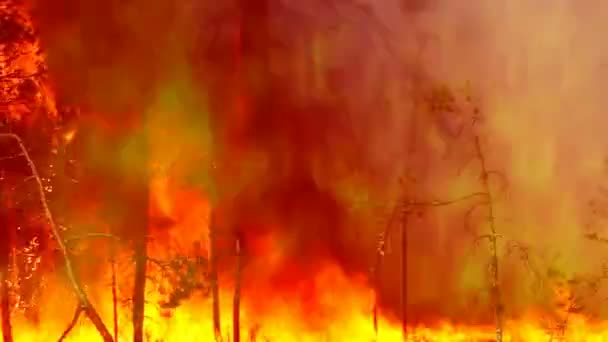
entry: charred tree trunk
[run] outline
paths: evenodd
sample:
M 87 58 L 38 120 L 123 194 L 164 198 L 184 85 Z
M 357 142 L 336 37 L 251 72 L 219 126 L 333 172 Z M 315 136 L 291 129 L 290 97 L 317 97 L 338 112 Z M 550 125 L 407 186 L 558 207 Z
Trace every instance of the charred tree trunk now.
M 112 266 L 111 273 L 112 271 L 111 278 L 112 295 L 113 315 L 113 329 L 114 337 L 115 341 L 118 341 L 118 307 L 117 300 L 118 302 L 117 295 L 117 278 L 116 274 L 117 270 L 116 255 L 116 246 L 113 240 L 111 248 L 111 268 Z
M 212 304 L 213 326 L 215 341 L 220 342 L 222 338 L 221 331 L 220 305 L 217 262 L 217 230 L 215 218 L 215 214 L 212 212 L 210 217 L 209 228 L 209 248 L 210 270 L 210 284 L 212 295 Z
M 135 234 L 133 242 L 135 265 L 135 271 L 133 299 L 133 329 L 134 333 L 133 342 L 144 342 L 144 326 L 145 304 L 145 294 L 148 256 L 147 252 L 148 242 L 148 203 L 149 197 L 147 183 L 145 184 L 140 184 L 141 187 L 138 192 L 136 201 L 133 205 L 136 216 L 131 222 L 137 225 L 134 231 Z
M 135 257 L 135 279 L 133 297 L 133 316 L 134 342 L 144 342 L 144 335 L 145 293 L 147 266 L 147 245 L 145 237 L 135 241 L 134 251 Z

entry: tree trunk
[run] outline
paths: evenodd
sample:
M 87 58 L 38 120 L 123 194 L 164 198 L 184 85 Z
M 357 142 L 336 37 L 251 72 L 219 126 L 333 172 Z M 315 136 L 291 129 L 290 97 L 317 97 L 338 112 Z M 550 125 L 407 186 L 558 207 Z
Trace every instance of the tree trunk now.
M 210 270 L 210 285 L 212 294 L 213 326 L 215 341 L 218 342 L 222 341 L 221 328 L 220 305 L 218 277 L 217 260 L 217 230 L 215 218 L 215 214 L 212 212 L 210 217 L 209 228 L 209 248 Z
M 129 206 L 129 213 L 125 222 L 127 231 L 131 232 L 131 240 L 133 244 L 135 268 L 134 285 L 132 297 L 133 303 L 132 319 L 133 329 L 133 342 L 144 342 L 145 295 L 148 257 L 147 251 L 148 245 L 149 207 L 149 173 L 147 161 L 148 161 L 148 134 L 144 131 L 137 142 L 137 154 L 143 162 L 134 169 L 133 174 L 129 176 L 128 184 L 125 187 L 131 189 L 128 203 L 125 204 Z
M 133 297 L 133 316 L 134 342 L 144 342 L 144 336 L 145 292 L 147 265 L 147 247 L 146 238 L 143 237 L 135 242 L 134 251 L 135 249 L 135 279 Z
M 134 203 L 134 207 L 135 211 L 139 212 L 141 222 L 131 221 L 137 224 L 139 229 L 134 239 L 135 274 L 133 296 L 133 329 L 134 333 L 133 342 L 144 342 L 144 326 L 145 304 L 145 293 L 148 257 L 147 252 L 148 221 L 147 218 L 148 213 L 147 209 L 148 197 L 147 187 L 139 193 L 139 203 Z
M 112 266 L 111 273 L 112 271 L 111 278 L 112 295 L 113 313 L 113 329 L 114 337 L 115 341 L 118 341 L 118 307 L 117 300 L 118 302 L 117 295 L 117 274 L 116 251 L 116 242 L 112 240 L 111 253 L 111 268 Z

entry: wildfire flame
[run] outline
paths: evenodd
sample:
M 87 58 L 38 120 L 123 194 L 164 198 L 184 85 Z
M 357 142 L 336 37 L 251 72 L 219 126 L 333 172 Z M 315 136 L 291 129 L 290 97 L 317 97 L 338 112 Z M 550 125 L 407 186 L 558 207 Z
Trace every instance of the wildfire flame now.
M 232 315 L 238 311 L 240 339 L 252 342 L 303 341 L 490 341 L 552 341 L 605 341 L 608 337 L 605 304 L 607 268 L 605 261 L 606 173 L 603 126 L 605 67 L 600 60 L 606 53 L 597 36 L 606 26 L 605 5 L 567 0 L 532 5 L 523 0 L 492 3 L 449 1 L 318 1 L 304 6 L 293 1 L 259 0 L 259 8 L 244 0 L 222 4 L 206 1 L 151 1 L 0 0 L 0 224 L 2 261 L 0 295 L 4 340 L 42 342 L 67 334 L 65 341 L 100 341 L 100 327 L 89 319 L 93 307 L 113 340 L 133 340 L 138 266 L 144 264 L 144 337 L 146 341 L 212 341 L 217 339 L 213 324 L 213 265 L 218 269 L 221 341 L 234 341 Z

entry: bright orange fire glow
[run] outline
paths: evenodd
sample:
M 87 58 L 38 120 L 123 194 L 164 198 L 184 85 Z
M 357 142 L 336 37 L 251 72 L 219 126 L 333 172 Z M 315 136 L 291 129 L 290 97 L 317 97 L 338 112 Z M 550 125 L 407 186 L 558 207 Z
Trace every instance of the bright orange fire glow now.
M 10 320 L 0 320 L 2 331 L 11 328 L 14 342 L 55 342 L 68 326 L 83 297 L 75 290 L 80 284 L 112 336 L 116 325 L 117 342 L 133 340 L 137 263 L 145 265 L 144 342 L 214 342 L 212 266 L 217 266 L 222 342 L 233 342 L 234 298 L 239 299 L 241 342 L 470 342 L 495 340 L 500 325 L 506 342 L 608 341 L 607 191 L 606 79 L 605 48 L 599 32 L 608 30 L 608 6 L 590 1 L 561 0 L 552 2 L 504 1 L 362 1 L 338 0 L 313 2 L 257 0 L 269 8 L 255 7 L 245 0 L 219 1 L 130 0 L 126 1 L 0 0 L 0 273 L 0 313 L 10 312 Z M 65 342 L 101 341 L 99 330 L 83 312 Z M 25 149 L 3 139 L 17 135 Z M 67 259 L 74 262 L 75 275 L 70 274 Z M 56 228 L 61 238 L 48 233 Z

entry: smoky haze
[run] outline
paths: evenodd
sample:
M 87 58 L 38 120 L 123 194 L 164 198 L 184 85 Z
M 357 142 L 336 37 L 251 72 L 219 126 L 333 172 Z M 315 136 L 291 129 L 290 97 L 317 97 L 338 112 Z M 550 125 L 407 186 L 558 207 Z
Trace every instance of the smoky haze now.
M 411 32 L 412 23 L 416 25 L 415 33 L 434 37 L 425 50 L 424 69 L 433 79 L 455 85 L 470 82 L 476 93 L 483 113 L 486 117 L 484 134 L 490 167 L 502 171 L 509 180 L 509 190 L 498 207 L 503 217 L 499 225 L 506 238 L 512 238 L 530 247 L 530 262 L 520 263 L 521 256 L 508 255 L 503 274 L 505 286 L 509 288 L 506 302 L 512 312 L 524 312 L 524 308 L 546 300 L 536 287 L 534 272 L 521 271 L 531 267 L 543 274 L 550 268 L 559 269 L 569 275 L 597 274 L 605 257 L 604 248 L 582 237 L 590 230 L 602 232 L 602 220 L 597 218 L 597 210 L 589 207 L 590 200 L 597 203 L 598 189 L 606 183 L 602 167 L 605 154 L 606 139 L 602 131 L 606 120 L 603 112 L 606 104 L 602 91 L 607 84 L 604 57 L 607 51 L 600 38 L 606 27 L 605 4 L 597 1 L 502 1 L 489 3 L 480 1 L 434 1 L 424 10 L 412 15 L 412 20 L 399 20 L 399 16 L 379 2 L 374 2 L 398 38 L 401 32 Z M 447 293 L 439 274 L 433 276 L 428 265 L 445 265 L 452 251 L 467 249 L 456 236 L 460 223 L 442 223 L 438 229 L 451 238 L 428 238 L 430 232 L 420 233 L 429 245 L 439 245 L 434 255 L 414 254 L 412 258 L 420 257 L 417 262 L 427 264 L 421 272 L 430 278 L 420 282 L 418 293 L 412 286 L 413 303 L 427 296 L 431 312 L 440 302 L 436 293 Z M 464 255 L 457 252 L 457 292 L 461 293 L 477 287 L 471 279 L 472 268 Z M 595 314 L 601 312 L 592 301 L 587 304 Z M 459 296 L 448 292 L 444 302 Z M 442 284 L 430 289 L 427 284 Z

